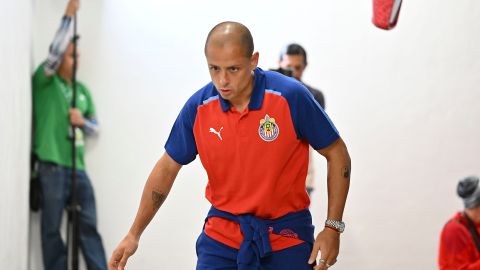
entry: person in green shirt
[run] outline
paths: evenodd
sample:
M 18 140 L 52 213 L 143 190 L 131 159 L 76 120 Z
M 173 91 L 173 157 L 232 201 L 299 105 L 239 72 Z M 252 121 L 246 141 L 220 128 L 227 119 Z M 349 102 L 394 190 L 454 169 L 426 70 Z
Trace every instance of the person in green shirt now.
M 79 5 L 79 0 L 70 0 L 68 4 L 59 29 L 50 48 L 48 59 L 38 67 L 33 76 L 32 84 L 33 92 L 33 108 L 34 130 L 33 151 L 38 161 L 37 171 L 43 193 L 43 201 L 41 217 L 41 231 L 42 251 L 44 268 L 50 270 L 62 270 L 67 269 L 67 248 L 61 237 L 60 228 L 63 213 L 71 198 L 72 182 L 72 124 L 75 128 L 75 136 L 77 179 L 77 199 L 81 209 L 79 213 L 79 242 L 88 270 L 107 269 L 105 253 L 100 235 L 97 230 L 96 209 L 93 187 L 85 170 L 84 153 L 84 137 L 98 133 L 98 124 L 95 118 L 95 109 L 92 97 L 88 89 L 81 82 L 76 82 L 76 108 L 71 108 L 73 93 L 72 79 L 74 58 L 79 58 L 78 52 L 74 55 L 73 39 L 69 37 L 73 17 L 78 9 Z

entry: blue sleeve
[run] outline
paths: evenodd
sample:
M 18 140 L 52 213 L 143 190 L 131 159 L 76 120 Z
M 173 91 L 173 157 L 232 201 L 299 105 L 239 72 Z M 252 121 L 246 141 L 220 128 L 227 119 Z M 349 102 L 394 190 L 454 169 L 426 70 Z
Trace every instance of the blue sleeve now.
M 322 149 L 330 145 L 340 137 L 337 130 L 328 116 L 310 92 L 302 84 L 289 91 L 287 98 L 290 107 L 292 118 L 297 135 L 299 139 L 305 139 L 316 150 Z
M 173 158 L 176 162 L 180 164 L 185 165 L 191 162 L 195 159 L 198 152 L 196 146 L 193 130 L 193 126 L 196 118 L 197 106 L 189 101 L 182 109 L 175 122 L 173 126 L 168 139 L 165 145 L 165 149 L 169 156 Z
M 72 17 L 63 16 L 60 27 L 57 31 L 55 36 L 50 46 L 49 53 L 44 68 L 46 74 L 50 76 L 56 72 L 60 65 L 65 51 L 69 43 L 69 41 L 67 37 L 71 27 Z
M 87 136 L 97 136 L 99 133 L 99 125 L 96 119 L 95 118 L 91 118 L 85 117 L 85 122 L 83 128 L 83 129 Z

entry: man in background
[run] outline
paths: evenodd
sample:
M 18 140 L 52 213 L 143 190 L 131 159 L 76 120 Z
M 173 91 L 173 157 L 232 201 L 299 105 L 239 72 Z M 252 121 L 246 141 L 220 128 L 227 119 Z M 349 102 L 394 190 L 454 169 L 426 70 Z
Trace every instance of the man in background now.
M 61 237 L 60 227 L 64 211 L 71 199 L 72 181 L 72 144 L 71 125 L 75 126 L 76 139 L 75 143 L 76 151 L 77 184 L 76 191 L 78 203 L 81 209 L 79 213 L 79 242 L 88 270 L 106 270 L 106 261 L 105 254 L 101 239 L 96 227 L 96 209 L 93 188 L 85 171 L 84 152 L 84 135 L 92 135 L 98 132 L 98 127 L 95 117 L 95 108 L 89 90 L 80 82 L 76 82 L 76 108 L 71 108 L 73 93 L 72 77 L 74 70 L 74 58 L 80 55 L 74 55 L 74 47 L 73 40 L 69 35 L 73 18 L 79 7 L 79 0 L 70 0 L 68 4 L 59 29 L 51 45 L 47 60 L 38 67 L 34 74 L 32 83 L 33 91 L 33 104 L 34 136 L 33 151 L 38 160 L 37 171 L 43 193 L 43 200 L 41 218 L 41 238 L 44 269 L 49 270 L 67 270 L 67 248 Z
M 291 71 L 291 76 L 302 82 L 307 88 L 322 108 L 325 109 L 325 101 L 324 96 L 321 91 L 307 84 L 302 81 L 302 76 L 305 69 L 307 65 L 307 54 L 304 48 L 300 45 L 295 43 L 291 43 L 283 48 L 280 54 L 279 61 L 279 65 L 281 69 Z M 310 149 L 309 156 L 309 161 L 308 172 L 306 180 L 306 186 L 308 194 L 311 195 L 311 194 L 315 188 L 315 181 L 313 158 L 313 149 Z
M 457 194 L 463 201 L 465 209 L 461 212 L 457 212 L 447 223 L 444 227 L 441 234 L 438 262 L 440 270 L 455 270 L 462 269 L 469 270 L 480 269 L 480 237 L 479 233 L 480 229 L 480 191 L 479 178 L 475 176 L 470 176 L 460 181 L 457 186 Z

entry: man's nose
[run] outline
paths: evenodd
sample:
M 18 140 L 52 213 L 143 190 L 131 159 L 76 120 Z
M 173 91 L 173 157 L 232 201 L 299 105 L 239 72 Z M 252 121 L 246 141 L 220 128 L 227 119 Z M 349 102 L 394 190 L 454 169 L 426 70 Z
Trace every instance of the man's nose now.
M 227 86 L 229 83 L 229 77 L 227 72 L 226 71 L 222 71 L 220 74 L 220 85 L 223 86 Z

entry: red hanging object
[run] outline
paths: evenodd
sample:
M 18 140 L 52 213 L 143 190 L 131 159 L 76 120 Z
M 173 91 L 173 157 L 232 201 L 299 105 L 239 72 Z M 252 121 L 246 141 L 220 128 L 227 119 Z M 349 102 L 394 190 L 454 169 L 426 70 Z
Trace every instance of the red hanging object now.
M 379 28 L 386 30 L 392 29 L 396 26 L 398 19 L 402 2 L 402 0 L 373 0 L 373 16 L 372 20 L 373 24 Z

